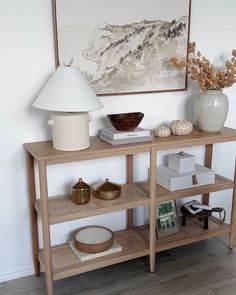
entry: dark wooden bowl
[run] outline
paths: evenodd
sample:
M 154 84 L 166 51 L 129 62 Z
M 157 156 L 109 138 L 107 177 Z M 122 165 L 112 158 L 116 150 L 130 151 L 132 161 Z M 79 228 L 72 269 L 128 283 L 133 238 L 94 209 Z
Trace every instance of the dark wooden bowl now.
M 145 115 L 141 112 L 130 112 L 132 113 L 127 113 L 111 114 L 107 114 L 107 116 L 110 120 L 111 124 L 113 125 L 116 130 L 121 131 L 133 131 L 139 125 L 142 120 L 144 116 Z

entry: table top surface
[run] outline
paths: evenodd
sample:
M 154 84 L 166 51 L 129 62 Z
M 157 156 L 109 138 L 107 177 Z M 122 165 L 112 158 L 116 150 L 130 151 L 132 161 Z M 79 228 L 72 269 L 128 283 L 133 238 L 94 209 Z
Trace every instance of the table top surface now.
M 149 152 L 151 148 L 155 148 L 157 150 L 161 150 L 174 149 L 183 147 L 196 146 L 232 141 L 236 141 L 236 130 L 230 128 L 224 127 L 219 133 L 210 133 L 202 132 L 195 128 L 191 134 L 183 136 L 172 135 L 164 138 L 153 137 L 152 141 L 146 142 L 118 145 L 114 146 L 101 140 L 98 136 L 94 136 L 90 137 L 90 147 L 86 149 L 77 151 L 60 151 L 53 148 L 52 141 L 44 141 L 40 142 L 26 143 L 23 145 L 26 151 L 27 151 L 38 161 L 44 160 L 49 164 L 74 161 L 79 160 L 98 158 L 139 153 L 145 152 Z

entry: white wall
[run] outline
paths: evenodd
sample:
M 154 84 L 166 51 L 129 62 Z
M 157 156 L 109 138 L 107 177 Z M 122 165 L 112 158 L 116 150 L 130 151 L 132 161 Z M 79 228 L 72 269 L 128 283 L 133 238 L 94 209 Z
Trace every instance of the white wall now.
M 22 143 L 50 139 L 50 133 L 46 125 L 46 114 L 31 107 L 35 96 L 54 69 L 54 61 L 52 27 L 51 8 L 50 0 L 0 0 L 0 82 L 1 116 L 0 133 L 1 137 L 0 218 L 0 281 L 7 280 L 32 273 L 30 234 L 27 197 L 26 171 Z M 153 128 L 163 122 L 169 122 L 173 119 L 186 117 L 193 120 L 193 109 L 194 99 L 191 95 L 192 89 L 196 89 L 191 83 L 189 89 L 185 92 L 151 94 L 100 98 L 105 108 L 100 111 L 92 113 L 91 135 L 96 134 L 97 130 L 104 126 L 104 118 L 107 113 L 140 110 L 146 114 L 141 126 L 148 128 Z M 203 53 L 214 61 L 218 59 L 220 55 L 227 55 L 236 44 L 236 20 L 235 16 L 236 6 L 236 0 L 207 0 L 203 1 L 193 0 L 192 7 L 191 40 L 195 40 Z M 48 170 L 49 180 L 49 194 L 68 192 L 71 184 L 75 182 L 77 178 L 82 176 L 89 184 L 109 175 L 113 181 L 124 182 L 125 178 L 123 173 L 125 166 L 124 157 L 81 162 L 65 165 L 50 166 Z M 124 227 L 124 211 L 89 219 L 53 226 L 52 231 L 52 239 L 53 243 L 61 242 L 67 239 L 70 231 L 82 224 L 103 224 L 109 226 L 114 230 Z M 214 168 L 229 177 L 233 177 L 233 161 L 236 145 L 232 143 L 216 145 L 214 156 Z M 234 114 L 236 106 L 236 86 L 226 91 L 230 100 L 230 107 L 226 125 L 236 128 L 236 118 Z M 136 167 L 143 169 L 136 170 L 135 179 L 145 179 L 147 175 L 148 160 L 147 155 L 136 156 Z M 230 192 L 217 193 L 214 202 L 225 207 L 229 212 L 230 204 Z M 203 162 L 203 147 L 187 149 L 196 154 L 199 162 Z M 139 209 L 137 224 L 147 220 L 147 209 Z M 157 160 L 162 161 L 163 152 Z

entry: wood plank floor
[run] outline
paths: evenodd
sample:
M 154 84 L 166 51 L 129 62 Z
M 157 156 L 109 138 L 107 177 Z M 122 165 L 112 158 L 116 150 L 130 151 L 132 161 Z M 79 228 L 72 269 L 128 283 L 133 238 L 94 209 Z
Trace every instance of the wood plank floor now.
M 148 258 L 146 257 L 108 267 L 65 279 L 54 282 L 55 295 L 155 295 L 153 294 L 169 295 L 236 295 L 236 249 L 231 251 L 227 246 L 227 238 L 215 238 L 208 240 L 177 248 L 157 254 L 157 268 L 154 274 L 148 273 Z M 44 274 L 39 278 L 31 276 L 3 283 L 0 284 L 0 295 L 46 295 L 44 284 Z

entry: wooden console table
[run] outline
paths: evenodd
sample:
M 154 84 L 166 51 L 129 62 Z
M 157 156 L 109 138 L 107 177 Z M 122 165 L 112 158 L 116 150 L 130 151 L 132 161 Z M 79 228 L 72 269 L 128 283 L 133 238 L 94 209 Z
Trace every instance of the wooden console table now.
M 229 234 L 230 240 L 228 247 L 232 248 L 234 243 L 236 227 L 236 205 L 235 180 L 230 180 L 217 174 L 214 184 L 171 192 L 156 184 L 156 178 L 157 152 L 161 150 L 174 149 L 202 145 L 206 146 L 205 161 L 205 166 L 211 168 L 213 152 L 213 144 L 232 141 L 236 141 L 236 130 L 224 127 L 220 133 L 202 133 L 195 129 L 189 136 L 172 136 L 165 138 L 154 138 L 152 142 L 148 142 L 114 146 L 102 141 L 97 137 L 90 137 L 91 147 L 85 150 L 72 152 L 57 151 L 53 149 L 51 141 L 24 144 L 26 155 L 30 211 L 32 234 L 32 244 L 35 273 L 39 277 L 41 265 L 46 274 L 47 295 L 53 295 L 53 280 L 56 280 L 139 257 L 149 255 L 150 261 L 150 272 L 155 272 L 155 256 L 157 252 L 218 236 Z M 73 204 L 69 195 L 64 195 L 48 197 L 47 165 L 101 158 L 119 156 L 126 155 L 126 169 L 127 183 L 123 185 L 121 198 L 111 201 L 98 200 L 92 196 L 88 204 L 80 206 Z M 127 228 L 113 234 L 122 247 L 122 252 L 84 262 L 80 261 L 67 244 L 51 247 L 50 225 L 120 210 L 127 210 Z M 177 233 L 159 240 L 156 236 L 156 204 L 164 201 L 202 194 L 204 203 L 208 204 L 210 193 L 227 189 L 233 189 L 231 220 L 230 225 L 220 224 L 216 218 L 211 217 L 209 221 L 209 230 L 204 230 L 193 220 L 184 227 Z M 133 155 L 140 153 L 150 153 L 150 181 L 133 183 Z M 149 226 L 133 227 L 133 208 L 149 205 Z M 40 198 L 36 199 L 35 176 L 34 167 L 36 160 L 38 164 L 40 189 Z M 41 216 L 43 235 L 43 249 L 39 249 L 37 216 Z

